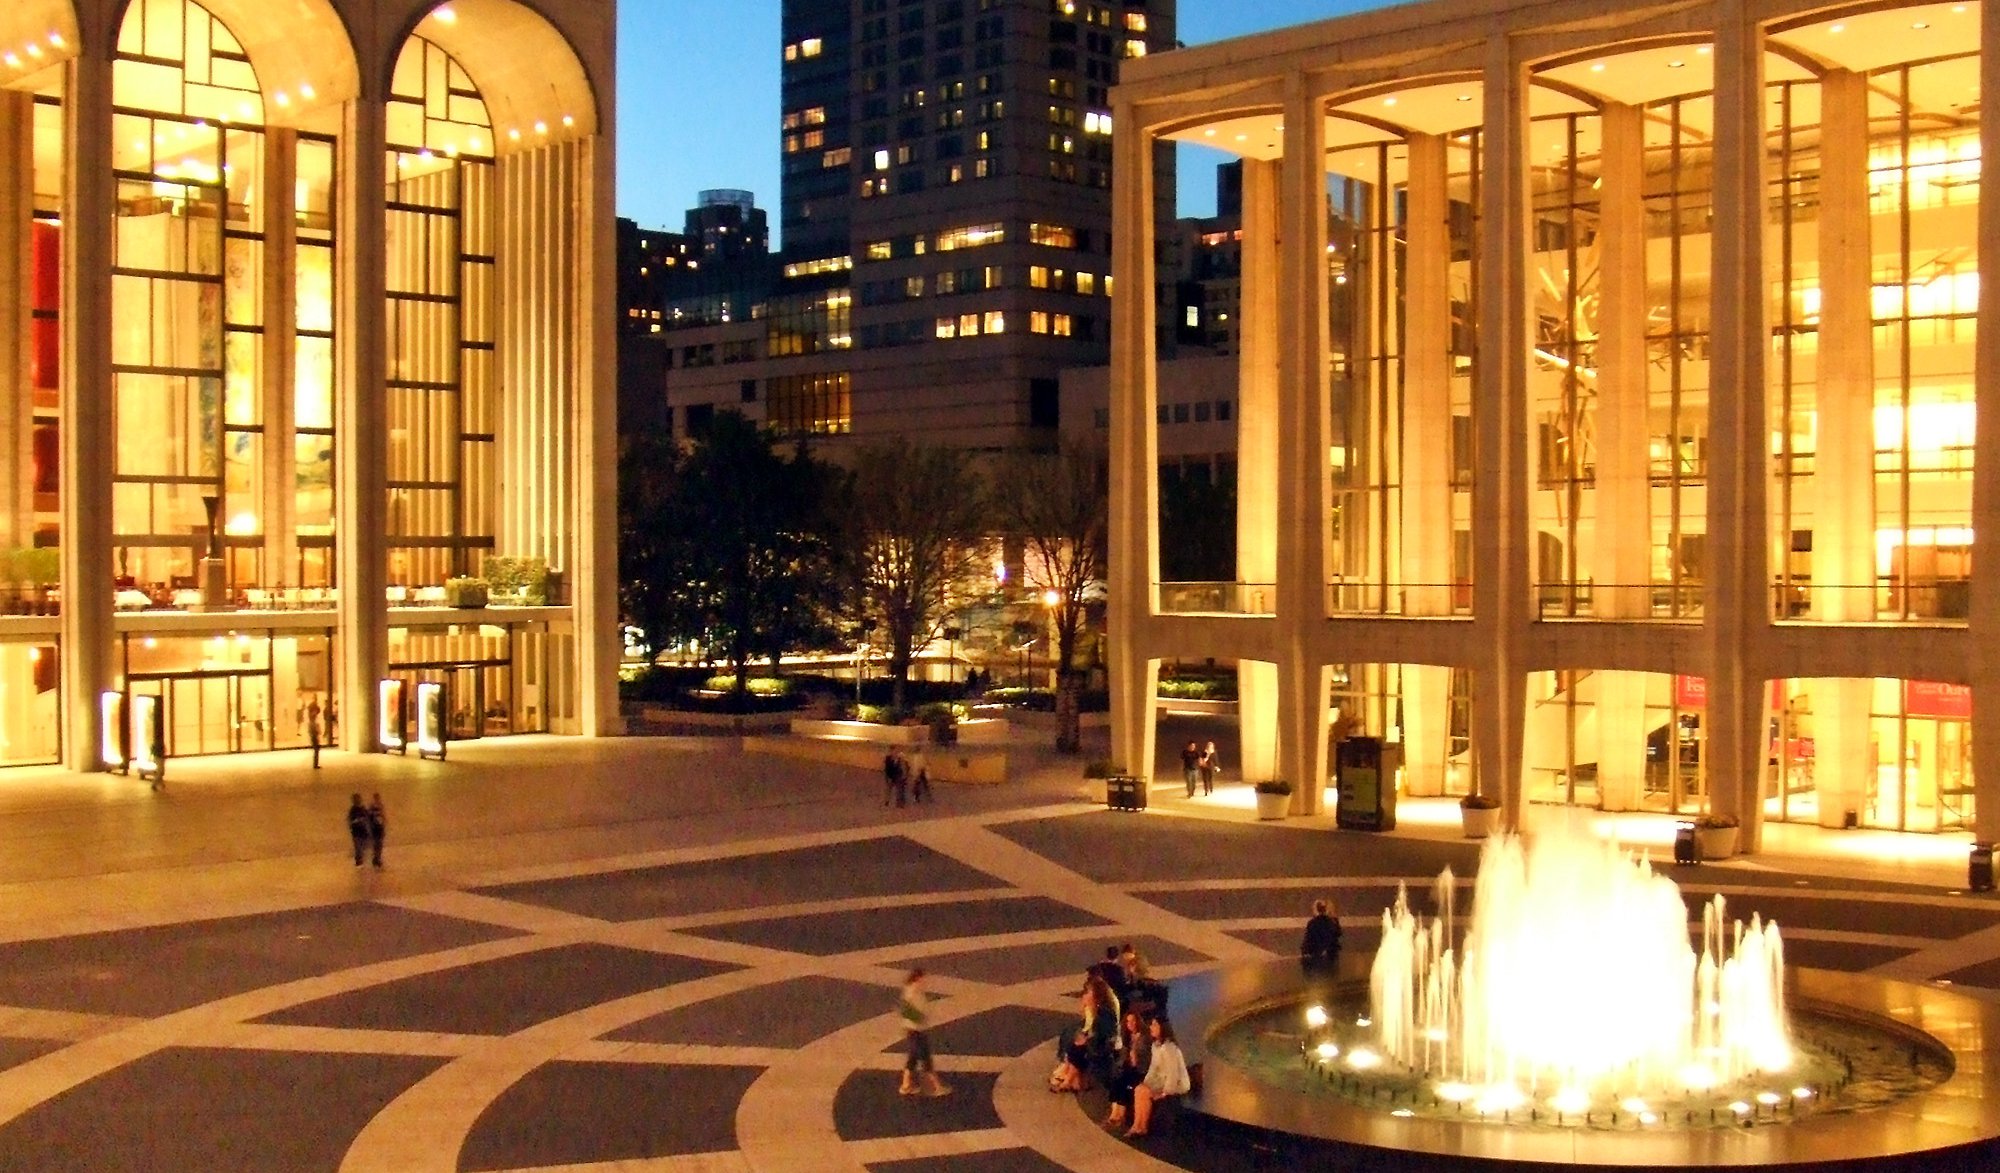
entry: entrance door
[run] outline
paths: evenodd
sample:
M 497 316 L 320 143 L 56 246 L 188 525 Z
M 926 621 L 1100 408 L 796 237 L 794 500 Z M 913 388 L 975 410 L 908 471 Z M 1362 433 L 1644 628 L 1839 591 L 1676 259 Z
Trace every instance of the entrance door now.
M 191 756 L 263 750 L 271 747 L 270 689 L 268 672 L 242 674 L 222 673 L 167 677 L 163 679 L 168 752 L 170 756 Z

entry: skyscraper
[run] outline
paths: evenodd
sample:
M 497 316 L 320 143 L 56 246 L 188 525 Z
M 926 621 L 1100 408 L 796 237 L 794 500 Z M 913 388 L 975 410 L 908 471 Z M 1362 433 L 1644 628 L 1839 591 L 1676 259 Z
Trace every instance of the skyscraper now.
M 857 0 L 850 6 L 785 0 L 782 35 L 783 283 L 758 320 L 668 333 L 668 397 L 680 426 L 725 402 L 791 431 L 830 435 L 903 435 L 925 442 L 994 449 L 1052 437 L 1058 421 L 1058 371 L 1106 361 L 1109 335 L 1112 122 L 1108 95 L 1121 61 L 1173 45 L 1174 0 Z M 1156 153 L 1156 198 L 1167 220 L 1173 193 L 1171 154 Z M 704 363 L 707 354 L 735 354 L 737 362 Z

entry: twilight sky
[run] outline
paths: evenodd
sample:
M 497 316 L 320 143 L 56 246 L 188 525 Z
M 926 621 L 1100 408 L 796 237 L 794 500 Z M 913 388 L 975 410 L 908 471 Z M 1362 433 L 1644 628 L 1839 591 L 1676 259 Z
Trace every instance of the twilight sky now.
M 619 117 L 617 212 L 648 228 L 677 229 L 700 189 L 745 188 L 770 215 L 774 247 L 778 245 L 780 20 L 778 0 L 621 0 L 619 36 Z M 1382 6 L 1382 0 L 1179 0 L 1179 40 L 1192 45 Z M 1212 211 L 1212 180 L 1207 172 L 1219 156 L 1203 152 L 1201 160 L 1183 153 L 1182 213 L 1196 216 Z

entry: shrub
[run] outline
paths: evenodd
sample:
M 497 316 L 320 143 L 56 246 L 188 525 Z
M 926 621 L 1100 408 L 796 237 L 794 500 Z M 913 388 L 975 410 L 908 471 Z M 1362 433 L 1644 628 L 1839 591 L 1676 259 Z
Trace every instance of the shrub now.
M 1096 759 L 1085 764 L 1083 768 L 1083 776 L 1087 779 L 1101 779 L 1125 772 L 1106 759 Z
M 1238 696 L 1237 681 L 1232 677 L 1176 677 L 1161 679 L 1158 684 L 1157 696 L 1170 699 L 1221 701 L 1235 700 Z
M 747 680 L 747 690 L 750 695 L 766 699 L 787 696 L 793 691 L 791 680 L 784 678 L 752 676 Z M 718 692 L 729 692 L 735 688 L 735 678 L 733 674 L 709 676 L 703 683 L 703 688 Z
M 1738 818 L 1732 814 L 1710 812 L 1699 816 L 1695 821 L 1695 825 L 1698 829 L 1707 830 L 1716 830 L 1736 828 L 1740 825 Z
M 1470 793 L 1461 798 L 1460 803 L 1462 808 L 1470 810 L 1494 810 L 1499 808 L 1500 804 L 1496 798 L 1482 793 Z
M 984 697 L 986 703 L 1020 707 L 1035 711 L 1050 712 L 1054 710 L 1055 700 L 1053 692 L 1045 688 L 1007 687 L 987 690 Z
M 478 577 L 450 577 L 445 582 L 445 600 L 448 605 L 455 607 L 473 608 L 487 606 L 489 599 L 489 584 L 486 579 Z
M 1282 795 L 1290 795 L 1293 789 L 1291 783 L 1285 780 L 1267 780 L 1254 783 L 1254 790 L 1259 794 Z

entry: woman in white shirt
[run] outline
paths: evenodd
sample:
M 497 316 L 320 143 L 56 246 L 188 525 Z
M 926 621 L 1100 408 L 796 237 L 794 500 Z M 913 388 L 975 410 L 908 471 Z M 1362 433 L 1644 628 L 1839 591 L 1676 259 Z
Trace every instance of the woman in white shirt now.
M 1144 1080 L 1133 1091 L 1133 1125 L 1124 1135 L 1129 1138 L 1147 1134 L 1154 1103 L 1159 1099 L 1184 1094 L 1190 1089 L 1190 1079 L 1184 1056 L 1176 1041 L 1171 1025 L 1164 1016 L 1151 1019 L 1150 1030 L 1153 1040 L 1150 1063 Z

